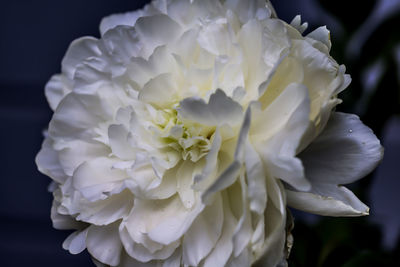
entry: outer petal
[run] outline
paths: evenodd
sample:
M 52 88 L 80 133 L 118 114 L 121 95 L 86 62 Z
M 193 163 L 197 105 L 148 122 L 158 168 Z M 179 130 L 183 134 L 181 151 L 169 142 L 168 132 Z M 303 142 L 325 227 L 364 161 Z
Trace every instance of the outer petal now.
M 64 230 L 79 229 L 86 227 L 86 224 L 82 222 L 77 221 L 72 217 L 68 215 L 59 214 L 57 210 L 60 205 L 54 198 L 51 210 L 51 218 L 53 226 L 56 229 Z
M 293 207 L 310 212 L 323 215 L 338 216 L 354 216 L 367 215 L 369 210 L 367 206 L 360 201 L 350 190 L 337 184 L 347 184 L 355 181 L 363 177 L 373 170 L 382 158 L 383 154 L 383 150 L 379 141 L 370 129 L 361 123 L 357 116 L 343 113 L 334 113 L 329 121 L 327 126 L 318 138 L 307 148 L 299 155 L 305 166 L 307 178 L 312 182 L 312 188 L 310 192 L 297 192 L 293 190 L 287 190 L 288 194 L 288 204 Z
M 90 202 L 86 203 L 82 201 L 80 206 L 80 210 L 79 215 L 75 218 L 77 220 L 90 223 L 96 225 L 107 225 L 127 216 L 132 208 L 133 204 L 133 195 L 128 191 L 126 190 L 118 194 L 114 194 L 106 199 L 94 202 Z
M 67 250 L 72 254 L 78 254 L 82 252 L 86 247 L 86 243 L 85 242 L 87 234 L 88 228 L 84 230 L 80 231 L 76 231 L 71 234 L 67 237 L 63 243 L 63 248 Z
M 136 21 L 135 28 L 141 38 L 142 42 L 146 44 L 143 51 L 145 55 L 150 55 L 153 51 L 155 47 L 162 45 L 167 44 L 177 39 L 181 33 L 181 27 L 176 22 L 166 15 L 162 14 L 152 15 L 154 16 L 141 17 Z
M 103 121 L 112 120 L 107 113 L 107 108 L 99 97 L 91 95 L 79 95 L 74 93 L 70 93 L 61 101 L 57 108 L 49 125 L 49 134 L 60 139 L 69 140 L 84 139 L 86 138 L 92 140 L 94 136 L 93 128 L 99 125 Z
M 86 241 L 87 248 L 90 254 L 103 263 L 113 266 L 117 266 L 120 261 L 120 257 L 122 249 L 122 245 L 118 233 L 118 225 L 116 222 L 115 224 L 104 226 L 97 226 L 91 225 L 88 229 Z
M 45 94 L 50 106 L 53 111 L 55 111 L 58 105 L 63 98 L 72 90 L 70 87 L 69 83 L 70 83 L 65 76 L 59 74 L 57 75 L 53 75 L 49 82 L 46 84 L 45 89 Z
M 112 30 L 104 34 L 102 39 L 102 44 L 107 52 L 107 61 L 105 66 L 99 66 L 98 69 L 110 71 L 113 75 L 113 76 L 124 73 L 125 69 L 121 67 L 118 63 L 125 65 L 129 64 L 131 59 L 139 55 L 142 44 L 139 39 L 138 35 L 134 28 L 126 26 L 118 26 Z
M 108 147 L 99 142 L 87 142 L 77 139 L 79 140 L 75 140 L 67 142 L 59 142 L 55 147 L 57 150 L 60 163 L 64 171 L 68 176 L 72 176 L 77 167 L 78 167 L 83 163 L 91 159 L 98 157 L 105 157 L 111 153 Z
M 37 165 L 40 172 L 49 176 L 53 179 L 59 183 L 64 183 L 67 177 L 59 161 L 59 156 L 52 146 L 53 144 L 52 139 L 46 138 L 43 143 L 42 147 L 35 160 Z
M 116 26 L 123 25 L 131 26 L 135 25 L 136 22 L 138 18 L 142 16 L 144 12 L 142 10 L 138 10 L 136 11 L 123 13 L 121 14 L 114 14 L 103 18 L 100 24 L 100 31 L 101 35 L 103 35 L 109 30 L 116 27 Z
M 129 256 L 122 259 L 122 262 L 126 262 L 120 266 L 160 266 L 158 260 L 165 260 L 171 257 L 176 249 L 179 245 L 179 242 L 174 242 L 167 246 L 163 246 L 157 243 L 158 247 L 153 247 L 150 249 L 146 247 L 142 244 L 134 242 L 132 238 L 125 225 L 121 224 L 120 229 L 120 235 L 121 241 L 124 246 L 126 252 Z M 138 263 L 136 264 L 132 263 Z
M 351 191 L 344 187 L 333 185 L 325 185 L 321 188 L 318 188 L 318 193 L 310 192 L 299 192 L 288 190 L 286 189 L 288 205 L 294 208 L 308 212 L 325 216 L 360 216 L 369 214 L 369 208 L 358 199 Z
M 83 62 L 86 59 L 90 57 L 98 57 L 102 54 L 98 46 L 98 39 L 91 37 L 82 37 L 72 42 L 68 49 L 66 54 L 62 62 L 62 71 L 68 78 L 72 80 L 74 76 L 77 66 Z
M 342 184 L 349 184 L 365 176 L 374 169 L 383 157 L 383 149 L 380 142 L 370 129 L 362 123 L 356 115 L 341 113 L 337 112 L 332 114 L 327 126 L 317 139 L 299 155 L 305 167 L 306 177 L 313 183 Z
M 265 0 L 250 0 L 246 1 L 236 0 L 227 0 L 226 2 L 226 6 L 233 10 L 238 14 L 240 19 L 242 23 L 246 23 L 247 21 L 256 17 L 259 19 L 263 19 L 271 17 L 272 12 L 269 8 L 270 5 L 268 0 L 268 8 Z
M 185 208 L 177 195 L 167 200 L 142 200 L 136 199 L 135 204 L 130 216 L 126 221 L 126 226 L 131 236 L 138 242 L 146 235 L 152 240 L 161 244 L 167 245 L 179 239 L 187 230 L 204 207 L 200 204 L 195 206 L 195 208 L 191 210 Z M 168 228 L 168 232 L 164 230 Z
M 329 52 L 331 48 L 330 33 L 326 26 L 323 26 L 316 29 L 307 35 L 307 37 L 311 38 L 324 44 L 327 48 L 327 53 Z
M 301 17 L 302 16 L 298 15 L 294 17 L 290 24 L 293 27 L 298 30 L 301 34 L 307 29 L 308 25 L 308 23 L 307 22 L 301 23 Z

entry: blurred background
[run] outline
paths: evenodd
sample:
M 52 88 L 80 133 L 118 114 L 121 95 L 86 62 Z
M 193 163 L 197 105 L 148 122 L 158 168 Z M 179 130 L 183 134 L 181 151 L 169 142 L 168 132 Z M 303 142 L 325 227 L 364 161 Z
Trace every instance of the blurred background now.
M 360 198 L 371 207 L 371 215 L 363 218 L 327 218 L 309 215 L 293 210 L 295 216 L 294 245 L 288 266 L 400 266 L 400 242 L 399 238 L 400 224 L 400 170 L 398 166 L 400 162 L 400 0 L 271 0 L 280 18 L 289 22 L 299 13 L 309 24 L 309 31 L 324 24 L 330 29 L 333 45 L 331 54 L 340 63 L 346 65 L 348 73 L 352 75 L 353 81 L 349 88 L 340 95 L 344 102 L 337 110 L 358 114 L 366 125 L 372 128 L 385 147 L 385 156 L 382 163 L 376 171 L 350 187 Z M 107 15 L 141 8 L 147 1 L 65 0 L 61 1 L 45 0 L 30 1 L 26 0 L 1 1 L 0 32 L 0 142 L 1 147 L 0 190 L 0 266 L 13 267 L 28 266 L 93 266 L 87 252 L 72 256 L 60 246 L 69 233 L 53 229 L 50 220 L 51 194 L 46 191 L 50 179 L 40 174 L 35 167 L 34 158 L 41 146 L 42 134 L 52 116 L 44 95 L 44 86 L 52 74 L 60 72 L 60 63 L 70 42 L 79 37 L 87 35 L 99 37 L 98 26 L 101 18 Z

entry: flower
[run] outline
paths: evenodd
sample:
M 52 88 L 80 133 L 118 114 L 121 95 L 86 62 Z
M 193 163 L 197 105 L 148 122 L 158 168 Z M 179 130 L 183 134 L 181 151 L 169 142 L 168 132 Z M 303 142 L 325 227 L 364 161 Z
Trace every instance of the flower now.
M 329 32 L 324 26 L 305 36 L 301 35 L 306 27 L 297 16 L 290 25 L 278 19 L 269 2 L 262 0 L 201 0 L 155 0 L 142 10 L 105 17 L 100 26 L 101 38 L 84 37 L 72 42 L 62 62 L 62 73 L 52 77 L 45 89 L 47 99 L 54 112 L 41 150 L 36 159 L 39 170 L 53 179 L 50 189 L 54 196 L 51 217 L 55 228 L 77 230 L 65 240 L 63 247 L 74 254 L 87 249 L 98 266 L 249 266 L 258 261 L 267 266 L 284 265 L 291 245 L 290 218 L 286 210 L 286 205 L 318 214 L 337 216 L 356 216 L 368 214 L 368 208 L 350 191 L 342 186 L 363 177 L 374 168 L 382 157 L 382 149 L 375 135 L 354 115 L 332 112 L 340 101 L 336 96 L 350 84 L 350 78 L 328 53 L 331 47 Z

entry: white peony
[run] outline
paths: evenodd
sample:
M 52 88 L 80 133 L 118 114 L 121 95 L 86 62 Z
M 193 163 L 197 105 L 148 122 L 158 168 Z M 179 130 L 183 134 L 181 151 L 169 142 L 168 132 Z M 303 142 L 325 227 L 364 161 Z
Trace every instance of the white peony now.
M 62 73 L 52 77 L 46 87 L 46 96 L 54 113 L 43 146 L 36 159 L 39 170 L 54 180 L 50 188 L 54 196 L 51 216 L 55 229 L 77 229 L 64 242 L 63 247 L 74 254 L 87 249 L 98 266 L 249 266 L 258 261 L 265 266 L 284 265 L 291 243 L 287 206 L 323 215 L 342 216 L 356 216 L 368 214 L 368 208 L 350 191 L 342 186 L 363 177 L 375 167 L 382 157 L 382 149 L 376 137 L 356 116 L 332 111 L 340 101 L 336 96 L 350 84 L 350 78 L 329 54 L 331 43 L 327 27 L 321 27 L 302 37 L 305 26 L 297 16 L 290 25 L 276 18 L 273 8 L 263 0 L 156 0 L 142 10 L 105 17 L 100 26 L 102 38 L 84 37 L 73 41 L 62 62 Z

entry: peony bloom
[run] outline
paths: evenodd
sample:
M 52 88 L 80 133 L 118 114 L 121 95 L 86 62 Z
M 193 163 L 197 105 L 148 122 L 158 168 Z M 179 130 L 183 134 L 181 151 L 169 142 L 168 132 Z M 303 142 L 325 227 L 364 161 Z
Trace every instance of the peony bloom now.
M 87 249 L 97 266 L 248 266 L 258 262 L 265 266 L 283 266 L 291 244 L 289 206 L 318 214 L 336 216 L 356 216 L 368 214 L 368 208 L 350 191 L 343 186 L 363 177 L 375 167 L 382 157 L 382 147 L 372 131 L 361 123 L 357 116 L 332 111 L 340 101 L 336 96 L 350 84 L 350 78 L 329 54 L 331 46 L 329 32 L 324 26 L 305 36 L 301 35 L 306 26 L 297 16 L 290 25 L 277 18 L 270 4 L 262 0 L 156 0 L 142 10 L 105 17 L 100 26 L 101 38 L 82 37 L 71 44 L 62 62 L 62 73 L 52 77 L 45 89 L 47 99 L 54 112 L 43 146 L 36 159 L 39 170 L 53 179 L 50 189 L 54 196 L 51 218 L 56 229 L 76 229 L 65 241 L 63 247 L 74 254 Z

